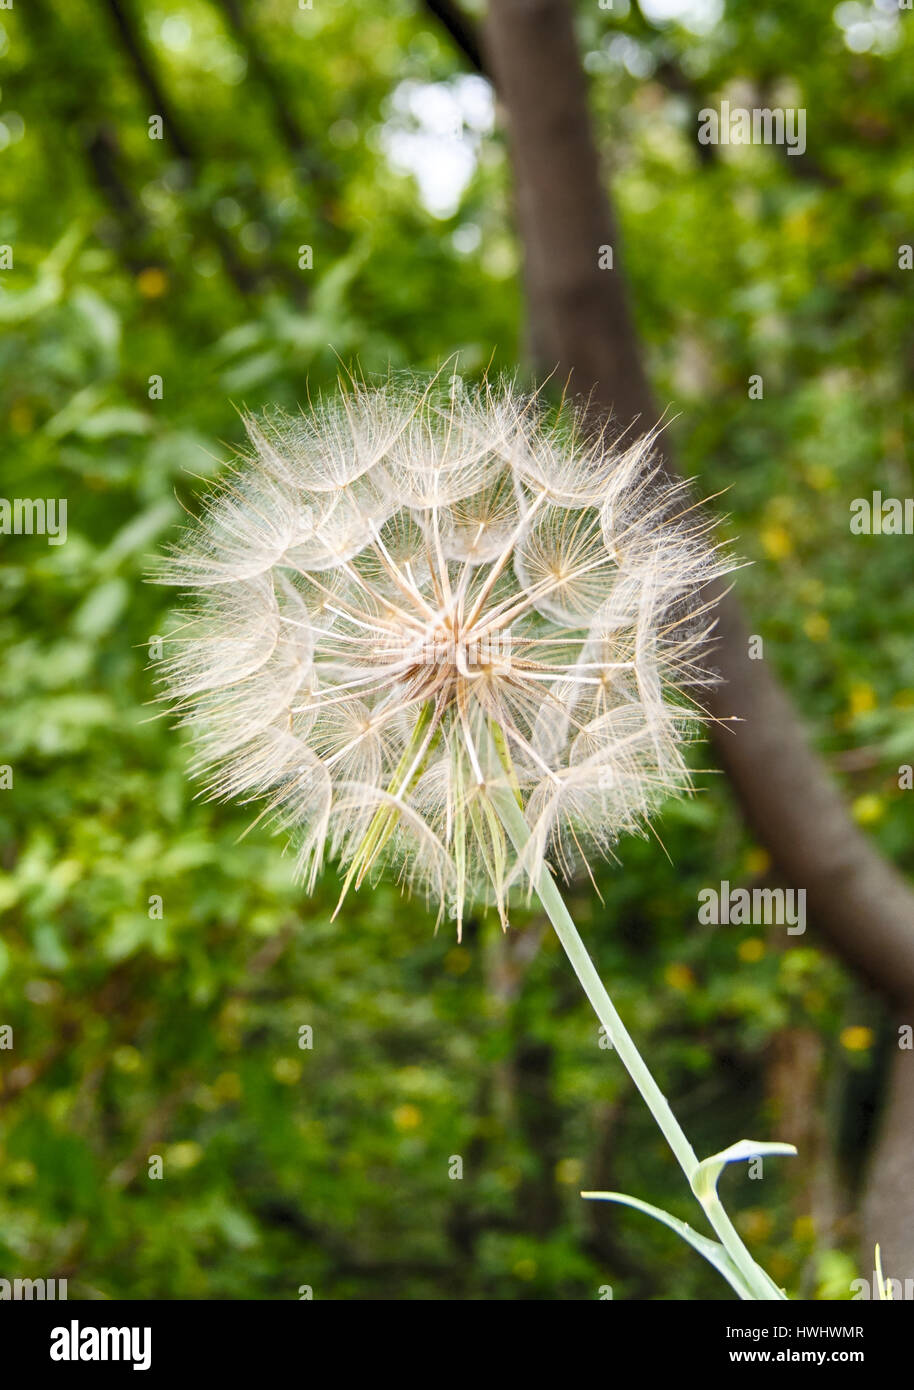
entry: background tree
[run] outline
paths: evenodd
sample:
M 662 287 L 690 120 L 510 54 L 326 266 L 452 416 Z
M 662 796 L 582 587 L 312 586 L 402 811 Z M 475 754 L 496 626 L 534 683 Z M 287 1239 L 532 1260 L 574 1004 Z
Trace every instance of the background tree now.
M 627 1188 L 678 1211 L 678 1182 L 536 920 L 503 938 L 493 920 L 476 921 L 460 946 L 389 889 L 355 898 L 345 928 L 329 922 L 336 885 L 305 902 L 275 841 L 246 829 L 245 813 L 194 801 L 179 740 L 147 708 L 167 597 L 141 582 L 147 559 L 242 435 L 231 404 L 296 406 L 357 354 L 365 370 L 433 366 L 456 349 L 466 375 L 517 365 L 521 340 L 599 383 L 621 416 L 679 410 L 665 437 L 708 495 L 728 486 L 729 531 L 754 565 L 740 574 L 740 598 L 766 653 L 725 693 L 767 711 L 719 745 L 747 750 L 743 783 L 701 774 L 702 795 L 662 817 L 657 843 L 632 842 L 576 908 L 602 971 L 701 1148 L 794 1125 L 807 1169 L 727 1177 L 745 1238 L 793 1295 L 848 1297 L 856 1273 L 869 1277 L 872 1228 L 857 1259 L 862 1172 L 888 1062 L 897 1058 L 887 1162 L 869 1184 L 883 1246 L 905 1227 L 893 1166 L 907 1173 L 907 1087 L 887 994 L 909 998 L 907 902 L 887 864 L 910 876 L 914 801 L 898 777 L 914 746 L 909 537 L 851 537 L 847 505 L 857 495 L 911 495 L 912 275 L 898 268 L 910 231 L 910 17 L 875 9 L 856 31 L 813 0 L 728 5 L 710 28 L 689 7 L 662 25 L 651 7 L 580 5 L 575 45 L 564 6 L 492 7 L 533 66 L 544 61 L 530 23 L 553 24 L 549 73 L 526 117 L 542 135 L 555 211 L 569 218 L 553 267 L 531 233 L 515 118 L 509 165 L 484 81 L 453 40 L 475 30 L 405 0 L 285 5 L 77 0 L 2 12 L 1 151 L 8 193 L 0 223 L 14 266 L 0 272 L 3 497 L 67 497 L 68 542 L 4 535 L 0 620 L 4 655 L 2 764 L 14 779 L 0 794 L 0 1023 L 12 1027 L 13 1048 L 0 1050 L 0 1263 L 6 1276 L 69 1276 L 73 1295 L 296 1298 L 303 1283 L 321 1297 L 590 1297 L 608 1281 L 617 1296 L 728 1296 L 671 1235 L 579 1201 L 580 1186 Z M 799 848 L 818 875 L 816 935 L 697 923 L 697 891 L 712 884 L 793 881 Z M 808 156 L 696 146 L 696 114 L 720 97 L 807 106 Z M 771 678 L 776 669 L 865 838 L 852 837 Z M 612 181 L 614 272 L 599 277 L 572 252 L 608 227 L 596 159 Z M 528 257 L 542 257 L 525 328 L 511 178 Z M 549 348 L 554 308 L 586 315 L 589 337 Z M 550 91 L 562 82 L 576 120 L 556 145 Z M 813 807 L 795 844 L 796 806 L 784 807 L 785 748 L 791 750 L 796 805 Z M 760 807 L 751 831 L 735 816 L 731 788 Z M 156 113 L 183 132 L 183 145 L 147 134 Z M 849 971 L 817 947 L 841 936 Z M 500 101 L 513 109 L 490 30 Z M 896 1245 L 887 1272 L 912 1272 Z M 753 373 L 764 376 L 764 400 L 746 393 Z M 577 53 L 589 78 L 589 132 Z M 148 1177 L 150 1156 L 163 1156 L 165 1178 Z M 612 299 L 626 283 L 630 321 Z

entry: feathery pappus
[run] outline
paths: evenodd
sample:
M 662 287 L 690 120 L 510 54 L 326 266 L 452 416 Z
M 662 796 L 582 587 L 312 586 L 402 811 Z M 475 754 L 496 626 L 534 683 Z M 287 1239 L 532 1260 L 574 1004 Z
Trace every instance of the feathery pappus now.
M 166 642 L 162 674 L 168 697 L 196 740 L 196 766 L 212 798 L 264 801 L 262 812 L 293 838 L 299 873 L 310 890 L 328 858 L 343 866 L 346 892 L 387 867 L 461 925 L 469 903 L 495 903 L 504 924 L 512 888 L 534 884 L 545 863 L 562 876 L 610 849 L 621 833 L 641 830 L 664 797 L 690 789 L 682 748 L 702 719 L 695 692 L 711 680 L 701 661 L 713 623 L 704 587 L 728 568 L 684 482 L 670 482 L 652 453 L 657 431 L 627 443 L 587 431 L 581 412 L 567 405 L 556 411 L 506 381 L 471 387 L 443 373 L 429 379 L 391 377 L 378 384 L 352 382 L 295 417 L 276 411 L 245 420 L 251 448 L 228 469 L 155 577 L 195 592 Z M 530 840 L 520 849 L 507 837 L 496 805 L 507 790 L 524 813 Z

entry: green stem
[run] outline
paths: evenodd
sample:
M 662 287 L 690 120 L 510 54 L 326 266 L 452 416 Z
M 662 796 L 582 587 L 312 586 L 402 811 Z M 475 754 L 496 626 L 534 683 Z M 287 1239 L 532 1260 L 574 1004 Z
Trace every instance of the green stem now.
M 534 886 L 570 962 L 601 1024 L 667 1141 L 694 1192 L 693 1182 L 698 1165 L 696 1154 L 618 1013 L 593 964 L 548 866 L 544 865 Z M 758 1300 L 780 1299 L 785 1297 L 753 1259 L 724 1209 L 715 1191 L 700 1202 L 707 1217 L 733 1262 Z M 529 842 L 531 828 L 511 791 L 493 786 L 491 792 L 492 802 L 518 854 L 522 855 Z

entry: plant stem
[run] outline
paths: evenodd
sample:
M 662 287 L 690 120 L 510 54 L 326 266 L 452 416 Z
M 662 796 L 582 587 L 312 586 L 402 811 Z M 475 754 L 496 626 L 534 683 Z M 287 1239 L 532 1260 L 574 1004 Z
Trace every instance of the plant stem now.
M 544 865 L 534 886 L 570 962 L 603 1028 L 667 1141 L 694 1192 L 694 1180 L 699 1160 L 616 1009 L 595 968 L 548 866 Z M 726 1251 L 757 1300 L 783 1299 L 783 1295 L 753 1259 L 724 1209 L 716 1190 L 699 1202 Z M 506 831 L 520 856 L 529 844 L 530 828 L 522 810 L 509 789 L 490 787 L 491 798 Z

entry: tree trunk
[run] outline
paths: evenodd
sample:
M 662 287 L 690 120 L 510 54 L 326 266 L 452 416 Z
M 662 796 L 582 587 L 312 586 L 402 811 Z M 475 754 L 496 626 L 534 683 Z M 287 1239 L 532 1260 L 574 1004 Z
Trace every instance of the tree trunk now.
M 618 425 L 643 429 L 657 422 L 659 412 L 648 385 L 627 300 L 615 222 L 601 179 L 588 113 L 586 87 L 567 0 L 491 0 L 483 47 L 486 67 L 492 73 L 508 127 L 529 304 L 547 367 L 570 379 L 572 391 L 589 397 L 591 412 L 614 413 Z M 716 747 L 747 821 L 771 853 L 779 875 L 790 888 L 804 888 L 815 928 L 852 968 L 886 999 L 904 1005 L 914 1000 L 914 898 L 902 878 L 849 819 L 839 791 L 808 744 L 803 728 L 780 684 L 764 662 L 748 659 L 748 629 L 734 596 L 720 603 L 716 661 L 721 681 L 708 700 L 712 717 L 742 721 L 715 726 Z M 879 1197 L 893 1213 L 891 1243 L 896 1267 L 914 1269 L 914 1194 L 905 1188 L 905 1151 L 914 1152 L 914 1085 L 907 1070 L 897 1068 L 882 1142 L 873 1167 L 872 1183 L 887 1185 Z M 615 269 L 599 269 L 600 247 L 613 248 Z M 665 464 L 672 470 L 675 464 L 664 441 Z
M 861 1275 L 872 1283 L 875 1245 L 880 1245 L 884 1277 L 902 1280 L 902 1298 L 905 1279 L 914 1282 L 914 1242 L 911 1237 L 914 1226 L 914 1184 L 912 1180 L 912 1154 L 914 1150 L 914 1051 L 899 1048 L 890 1068 L 879 1139 L 869 1166 L 862 1212 Z M 914 1024 L 914 1010 L 909 1010 L 903 1023 Z M 907 1297 L 912 1297 L 909 1283 Z

